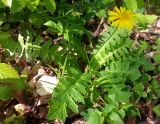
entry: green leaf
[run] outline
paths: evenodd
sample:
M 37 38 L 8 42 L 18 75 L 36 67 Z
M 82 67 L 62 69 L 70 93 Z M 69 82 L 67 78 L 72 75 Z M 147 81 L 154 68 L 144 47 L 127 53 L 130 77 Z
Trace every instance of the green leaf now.
M 47 10 L 51 13 L 54 13 L 56 9 L 56 5 L 55 0 L 44 0 L 45 6 Z
M 143 9 L 144 7 L 144 0 L 138 0 L 137 3 L 138 9 Z
M 103 124 L 104 122 L 104 117 L 103 117 L 101 112 L 97 110 L 91 109 L 87 110 L 89 111 L 89 117 L 87 123 L 88 124 Z
M 154 53 L 154 59 L 155 61 L 160 63 L 160 53 L 156 53 L 155 55 Z
M 154 70 L 154 67 L 151 62 L 146 59 L 147 58 L 141 57 L 138 62 L 139 63 L 141 63 L 145 71 L 149 71 Z
M 48 41 L 46 41 L 42 46 L 40 53 L 40 57 L 44 59 L 45 61 L 45 59 L 48 60 L 48 54 L 49 48 L 52 43 L 52 41 L 50 40 Z
M 40 27 L 43 23 L 42 16 L 40 14 L 36 13 L 33 13 L 29 15 L 29 22 L 32 24 Z
M 25 56 L 27 60 L 29 60 L 39 57 L 41 48 L 40 43 L 42 40 L 39 36 L 38 36 L 34 42 L 33 43 L 33 38 L 28 36 L 27 42 L 25 44 Z
M 90 97 L 91 102 L 94 103 L 100 95 L 99 91 L 96 89 L 94 89 L 91 94 Z
M 68 106 L 73 112 L 79 113 L 78 112 L 78 107 L 77 103 L 84 103 L 84 96 L 86 92 L 86 86 L 88 86 L 88 81 L 90 81 L 90 74 L 83 74 L 77 69 L 71 68 L 69 72 L 68 70 L 68 74 L 67 78 L 66 76 L 59 78 L 59 83 L 60 83 L 55 89 L 54 94 L 54 98 L 52 98 L 50 104 L 50 109 L 53 111 L 48 113 L 49 117 L 49 119 L 53 119 L 57 118 L 62 120 L 64 121 L 66 116 L 62 116 L 61 113 L 52 113 L 55 111 L 61 111 L 63 110 L 57 110 L 62 108 L 58 107 L 56 107 L 56 104 L 65 104 L 64 108 L 62 109 L 66 110 Z
M 116 59 L 125 58 L 126 58 L 127 55 L 130 54 L 130 50 L 132 43 L 130 39 L 126 37 L 128 31 L 122 30 L 116 29 L 118 28 L 113 28 L 109 27 L 108 30 L 108 32 L 103 33 L 100 39 L 100 45 L 97 45 L 97 48 L 94 53 L 95 53 L 91 60 L 89 64 L 90 67 L 95 70 L 99 68 L 101 66 L 105 64 L 107 64 L 111 61 L 115 61 Z
M 9 52 L 10 56 L 14 55 L 15 52 L 18 48 L 18 51 L 21 51 L 21 47 L 19 43 L 15 42 L 10 35 L 10 33 L 8 32 L 0 32 L 0 43 L 1 47 L 2 47 L 7 51 Z
M 95 14 L 99 17 L 106 17 L 106 10 L 102 9 L 100 10 Z
M 73 23 L 74 24 L 72 24 L 68 27 L 66 28 L 68 28 L 70 33 L 77 33 L 81 35 L 83 34 L 83 29 L 82 25 Z
M 121 110 L 118 110 L 119 115 L 120 113 L 121 118 L 124 118 L 125 116 L 125 111 L 123 109 L 119 109 Z
M 137 9 L 137 0 L 125 0 L 126 7 L 131 10 L 134 11 L 138 10 Z
M 9 78 L 19 78 L 19 76 L 16 70 L 13 69 L 15 68 L 13 68 L 9 65 L 4 63 L 0 63 L 0 80 L 1 80 Z
M 71 96 L 67 95 L 68 99 L 67 97 L 68 101 L 68 103 L 67 103 L 69 108 L 73 111 L 73 112 L 78 113 L 78 107 L 74 101 Z
M 133 81 L 138 80 L 136 79 L 140 78 L 141 74 L 138 68 L 139 68 L 139 66 L 135 64 L 132 64 L 130 70 L 131 68 L 131 73 L 129 73 L 129 79 Z
M 146 15 L 138 13 L 137 15 L 136 13 L 136 17 L 137 23 L 139 27 L 145 29 L 143 28 L 147 28 L 147 24 L 148 25 L 152 23 L 156 20 L 158 16 L 154 15 Z
M 112 94 L 112 93 L 108 95 L 106 99 L 107 99 L 107 102 L 111 105 L 116 106 L 114 107 L 118 107 L 118 102 L 116 98 L 116 94 Z M 112 108 L 112 107 L 111 106 L 111 108 Z
M 57 33 L 59 34 L 57 35 L 62 35 L 63 31 L 63 27 L 61 23 L 62 22 L 58 22 L 56 25 L 56 23 L 52 21 L 49 21 L 44 24 L 44 25 L 48 26 L 50 29 Z
M 3 2 L 0 0 L 0 8 L 3 8 L 5 6 Z M 1 25 L 1 24 L 0 23 L 0 25 Z
M 110 83 L 115 84 L 121 82 L 125 82 L 128 76 L 132 81 L 133 81 L 139 78 L 141 75 L 138 69 L 139 66 L 136 64 L 130 64 L 130 61 L 117 61 L 110 63 L 108 67 L 105 71 L 101 71 L 99 74 L 97 79 L 95 83 L 98 85 L 102 84 L 106 84 L 106 85 Z
M 112 104 L 105 104 L 105 107 L 103 111 L 104 111 L 105 116 L 107 116 L 111 113 L 109 112 L 116 111 L 118 110 L 118 106 L 116 106 Z
M 112 112 L 110 116 L 110 124 L 118 124 L 116 123 L 120 124 L 124 124 L 122 120 L 119 115 L 120 114 L 115 113 L 117 112 Z
M 11 94 L 12 88 L 11 87 L 5 86 L 1 86 L 1 83 L 0 86 L 0 99 L 2 100 L 6 100 L 10 98 L 11 98 L 12 94 L 11 96 L 12 92 Z
M 4 4 L 6 6 L 11 7 L 12 1 L 13 0 L 0 0 L 0 4 Z
M 8 117 L 2 121 L 1 120 L 1 124 L 23 124 L 24 122 L 23 118 L 18 115 L 14 114 L 12 114 L 12 115 Z
M 27 0 L 12 0 L 11 11 L 13 13 L 15 13 L 21 10 L 25 7 Z
M 147 22 L 150 24 L 154 22 L 158 17 L 157 15 L 145 15 L 146 17 Z
M 133 91 L 135 91 L 139 96 L 143 96 L 142 95 L 144 91 L 144 85 L 141 81 L 141 83 L 136 83 L 134 87 L 133 86 Z
M 40 0 L 28 0 L 26 6 L 27 4 L 27 6 L 32 12 L 35 11 L 40 2 Z
M 0 63 L 0 95 L 1 93 L 0 98 L 1 99 L 5 100 L 10 98 L 12 96 L 11 91 L 14 89 L 18 88 L 20 89 L 22 85 L 21 86 L 22 82 L 21 83 L 21 84 L 18 82 L 20 78 L 16 70 L 9 65 L 4 63 Z
M 124 84 L 118 84 L 120 85 L 116 84 L 118 85 L 113 85 L 112 88 L 107 89 L 109 95 L 110 94 L 116 94 L 116 100 L 117 98 L 116 102 L 117 100 L 123 103 L 129 103 L 129 99 L 131 96 L 131 92 L 126 91 L 122 90 L 126 87 Z
M 157 105 L 153 107 L 153 112 L 156 113 L 157 116 L 160 116 L 160 104 Z
M 47 116 L 49 120 L 58 119 L 64 121 L 65 121 L 66 116 L 67 118 L 66 104 L 67 103 L 64 103 L 54 102 L 54 104 L 51 102 L 48 103 L 53 107 L 50 108 Z

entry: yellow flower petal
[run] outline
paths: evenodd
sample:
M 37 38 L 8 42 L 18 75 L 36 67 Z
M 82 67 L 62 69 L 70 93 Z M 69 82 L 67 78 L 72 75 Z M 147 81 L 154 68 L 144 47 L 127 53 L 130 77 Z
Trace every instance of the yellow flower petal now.
M 109 17 L 109 21 L 113 21 L 117 19 L 117 17 L 113 16 L 111 17 Z
M 117 21 L 115 21 L 111 24 L 114 26 L 120 25 L 120 22 L 116 20 Z
M 122 7 L 121 6 L 119 10 L 116 6 L 113 11 L 110 11 L 108 12 L 109 18 L 107 19 L 113 23 L 110 25 L 114 26 L 118 26 L 118 28 L 126 28 L 130 29 L 133 28 L 134 22 L 135 24 L 135 18 L 134 20 L 135 14 L 136 13 L 134 13 L 130 10 L 125 9 L 127 8 Z
M 118 13 L 111 11 L 110 12 L 109 10 L 108 15 L 117 16 L 118 14 Z
M 116 7 L 114 9 L 117 13 L 121 13 L 119 9 Z

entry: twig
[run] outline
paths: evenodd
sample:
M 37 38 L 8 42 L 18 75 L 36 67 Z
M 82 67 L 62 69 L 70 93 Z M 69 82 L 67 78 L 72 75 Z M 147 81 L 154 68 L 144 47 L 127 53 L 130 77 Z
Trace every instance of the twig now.
M 101 18 L 101 20 L 96 30 L 92 35 L 94 36 L 92 37 L 97 37 L 99 35 L 101 26 L 103 24 L 104 20 L 104 18 Z
M 61 37 L 57 37 L 57 38 L 53 40 L 53 42 L 57 42 L 64 39 L 64 36 L 59 36 Z

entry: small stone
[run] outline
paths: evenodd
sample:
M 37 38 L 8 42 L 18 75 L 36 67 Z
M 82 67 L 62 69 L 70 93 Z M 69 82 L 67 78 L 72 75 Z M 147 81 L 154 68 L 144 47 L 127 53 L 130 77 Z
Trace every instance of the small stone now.
M 48 95 L 53 93 L 53 90 L 56 86 L 58 82 L 58 80 L 56 76 L 52 77 L 53 76 L 43 75 L 36 83 L 35 85 L 37 94 L 41 96 Z

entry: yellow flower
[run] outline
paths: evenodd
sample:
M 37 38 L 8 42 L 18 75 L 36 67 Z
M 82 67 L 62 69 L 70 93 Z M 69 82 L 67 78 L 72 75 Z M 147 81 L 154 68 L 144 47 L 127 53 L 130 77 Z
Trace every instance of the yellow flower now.
M 126 8 L 122 7 L 121 6 L 119 10 L 116 6 L 113 11 L 110 11 L 108 12 L 109 18 L 108 20 L 112 22 L 112 26 L 118 26 L 118 28 L 124 28 L 131 29 L 133 26 L 135 22 L 135 16 L 136 14 L 129 10 L 126 10 Z

